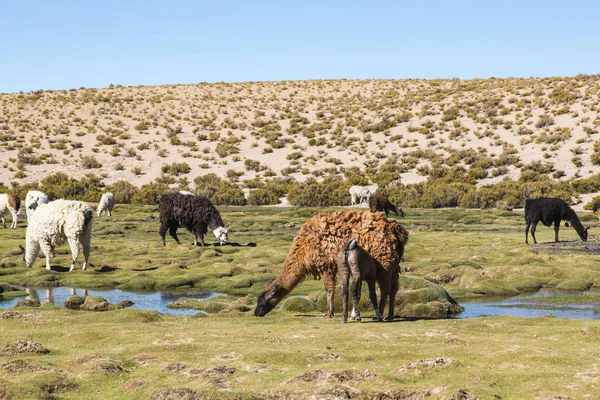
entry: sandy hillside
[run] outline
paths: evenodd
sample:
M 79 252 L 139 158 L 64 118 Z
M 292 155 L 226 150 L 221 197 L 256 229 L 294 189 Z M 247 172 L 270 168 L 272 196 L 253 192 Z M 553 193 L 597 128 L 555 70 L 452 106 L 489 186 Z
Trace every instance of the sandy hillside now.
M 522 169 L 535 161 L 547 163 L 549 176 L 556 178 L 586 177 L 600 172 L 600 156 L 600 141 L 599 97 L 600 76 L 579 76 L 571 78 L 462 80 L 352 80 L 206 84 L 151 87 L 122 87 L 39 92 L 0 95 L 0 142 L 3 162 L 0 169 L 0 182 L 35 182 L 54 172 L 64 171 L 78 178 L 90 172 L 103 176 L 105 184 L 124 179 L 138 185 L 150 182 L 164 173 L 191 182 L 197 176 L 211 172 L 238 181 L 259 177 L 290 175 L 299 180 L 339 173 L 350 167 L 373 171 L 387 164 L 399 165 L 401 182 L 412 183 L 425 180 L 433 167 L 464 167 L 475 170 L 479 184 L 496 182 L 506 176 L 517 180 Z

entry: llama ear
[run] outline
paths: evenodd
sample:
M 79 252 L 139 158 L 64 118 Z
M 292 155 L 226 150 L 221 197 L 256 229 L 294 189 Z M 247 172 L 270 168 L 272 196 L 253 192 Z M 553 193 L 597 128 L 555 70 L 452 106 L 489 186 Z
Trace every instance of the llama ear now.
M 274 296 L 277 291 L 279 288 L 279 283 L 275 283 L 272 289 L 271 289 L 269 293 L 270 297 Z
M 589 226 L 585 228 L 586 233 L 590 228 Z
M 22 245 L 19 245 L 20 250 L 22 254 L 25 254 L 25 250 Z

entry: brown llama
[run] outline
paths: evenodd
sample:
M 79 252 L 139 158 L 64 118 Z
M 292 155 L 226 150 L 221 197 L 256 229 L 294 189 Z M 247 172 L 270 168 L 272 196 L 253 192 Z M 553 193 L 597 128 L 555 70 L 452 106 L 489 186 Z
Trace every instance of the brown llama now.
M 401 207 L 397 207 L 390 202 L 389 198 L 385 195 L 380 194 L 376 193 L 369 200 L 369 207 L 371 212 L 384 211 L 387 218 L 389 212 L 393 212 L 400 217 L 404 217 L 404 213 Z
M 351 210 L 317 214 L 302 225 L 293 242 L 280 273 L 258 296 L 255 316 L 263 316 L 267 314 L 301 282 L 308 275 L 322 279 L 327 293 L 328 311 L 326 315 L 332 317 L 334 313 L 333 302 L 338 271 L 337 256 L 339 249 L 353 236 L 364 248 L 381 266 L 379 279 L 381 298 L 378 311 L 382 314 L 389 299 L 388 320 L 393 320 L 394 314 L 395 296 L 397 292 L 401 261 L 408 238 L 408 232 L 396 222 L 388 220 L 381 214 L 367 211 Z

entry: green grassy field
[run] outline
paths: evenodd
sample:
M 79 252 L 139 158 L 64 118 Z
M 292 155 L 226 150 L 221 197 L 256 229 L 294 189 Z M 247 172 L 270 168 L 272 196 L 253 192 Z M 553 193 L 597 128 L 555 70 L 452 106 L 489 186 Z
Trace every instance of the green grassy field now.
M 164 399 L 187 398 L 365 398 L 501 398 L 505 399 L 574 398 L 598 398 L 600 374 L 600 322 L 551 318 L 486 317 L 467 320 L 408 318 L 429 312 L 423 309 L 439 294 L 437 282 L 456 299 L 529 293 L 543 286 L 579 290 L 600 285 L 600 257 L 581 251 L 596 245 L 597 218 L 589 213 L 581 217 L 585 225 L 592 225 L 589 243 L 574 242 L 578 237 L 572 228 L 561 228 L 560 240 L 573 241 L 571 251 L 565 246 L 554 252 L 531 248 L 524 244 L 524 222 L 520 212 L 467 210 L 409 210 L 401 222 L 411 234 L 403 265 L 403 287 L 397 301 L 401 318 L 391 323 L 364 322 L 341 325 L 339 315 L 332 319 L 319 318 L 323 283 L 308 278 L 291 293 L 315 302 L 314 309 L 302 313 L 284 304 L 262 319 L 250 315 L 255 296 L 280 269 L 296 230 L 319 209 L 255 208 L 220 208 L 234 246 L 194 248 L 192 235 L 180 230 L 181 246 L 168 238 L 166 248 L 159 243 L 157 207 L 118 205 L 112 218 L 95 218 L 90 270 L 68 272 L 70 257 L 66 247 L 61 247 L 48 273 L 41 258 L 27 270 L 17 249 L 24 241 L 25 223 L 16 230 L 0 230 L 0 283 L 41 287 L 68 286 L 133 290 L 223 292 L 226 307 L 206 316 L 175 316 L 130 309 L 99 312 L 74 311 L 48 304 L 0 311 L 0 398 L 149 398 Z M 539 226 L 538 242 L 553 241 L 554 230 Z

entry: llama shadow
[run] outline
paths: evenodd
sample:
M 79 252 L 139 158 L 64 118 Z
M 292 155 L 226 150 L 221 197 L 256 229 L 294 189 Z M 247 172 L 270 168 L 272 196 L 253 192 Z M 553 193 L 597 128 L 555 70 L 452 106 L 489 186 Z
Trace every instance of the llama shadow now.
M 70 267 L 66 267 L 55 265 L 51 265 L 51 271 L 56 272 L 61 272 L 59 273 L 68 272 L 70 271 Z
M 249 242 L 248 244 L 244 245 L 237 242 L 228 242 L 224 244 L 220 244 L 217 242 L 213 243 L 210 243 L 203 246 L 200 244 L 196 245 L 199 247 L 222 247 L 226 246 L 237 247 L 255 247 L 258 245 L 257 244 L 253 242 Z
M 144 268 L 134 268 L 131 270 L 138 272 L 150 271 L 158 269 L 157 265 L 152 267 Z
M 110 266 L 106 265 L 103 265 L 101 268 L 96 270 L 96 272 L 107 273 L 113 272 L 114 271 L 120 269 L 120 268 Z

